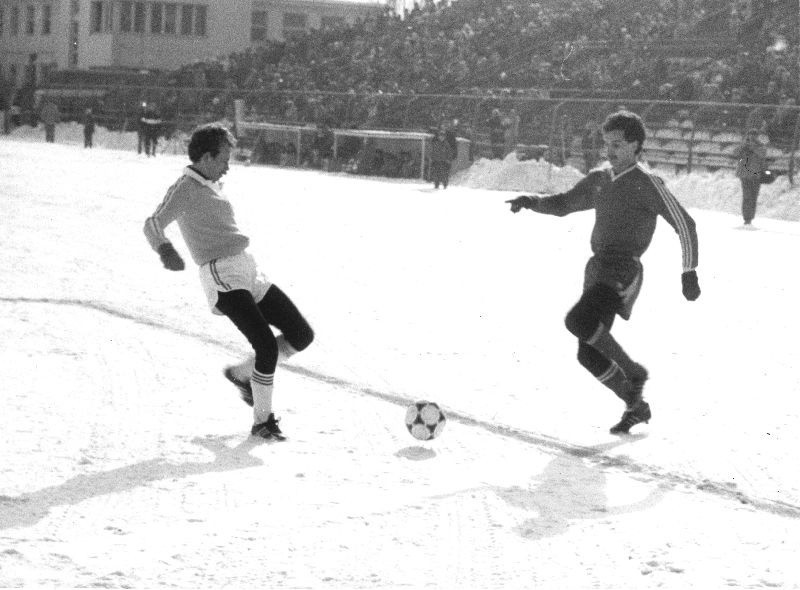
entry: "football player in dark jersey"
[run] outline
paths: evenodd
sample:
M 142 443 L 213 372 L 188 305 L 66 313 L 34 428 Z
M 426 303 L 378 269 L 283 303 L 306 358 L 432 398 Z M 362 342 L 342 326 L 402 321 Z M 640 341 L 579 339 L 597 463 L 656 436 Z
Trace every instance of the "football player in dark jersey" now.
M 658 216 L 663 217 L 678 234 L 682 252 L 682 291 L 687 300 L 694 301 L 701 295 L 696 270 L 698 263 L 698 245 L 695 222 L 661 180 L 638 161 L 646 135 L 644 124 L 639 115 L 623 110 L 608 116 L 601 127 L 609 162 L 592 170 L 569 191 L 551 195 L 523 195 L 508 201 L 514 214 L 523 209 L 559 216 L 591 209 L 595 209 L 595 223 L 591 236 L 592 255 L 585 268 L 583 294 L 565 318 L 565 326 L 578 340 L 578 362 L 626 403 L 622 419 L 609 430 L 612 434 L 628 433 L 631 427 L 651 418 L 650 406 L 643 398 L 643 389 L 648 376 L 646 368 L 630 358 L 610 332 L 616 315 L 628 320 L 642 284 L 643 268 L 640 259 L 649 246 L 654 233 Z

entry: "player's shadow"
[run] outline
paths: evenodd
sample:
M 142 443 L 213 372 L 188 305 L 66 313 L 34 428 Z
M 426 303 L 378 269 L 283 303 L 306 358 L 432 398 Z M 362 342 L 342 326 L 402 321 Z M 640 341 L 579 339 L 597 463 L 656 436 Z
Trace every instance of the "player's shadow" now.
M 646 496 L 639 501 L 622 506 L 608 506 L 606 472 L 609 468 L 609 458 L 605 453 L 613 448 L 645 438 L 643 435 L 633 435 L 603 444 L 564 451 L 554 458 L 541 472 L 527 488 L 516 486 L 509 487 L 487 486 L 458 491 L 436 498 L 489 490 L 511 506 L 532 515 L 513 528 L 523 537 L 536 540 L 565 533 L 576 520 L 589 519 L 600 519 L 650 508 L 661 500 L 665 492 L 662 486 L 654 485 Z M 624 464 L 623 460 L 615 459 L 610 464 Z
M 662 486 L 653 485 L 646 496 L 635 502 L 619 506 L 609 506 L 606 491 L 607 483 L 606 472 L 608 468 L 601 459 L 607 459 L 604 453 L 618 446 L 636 441 L 643 437 L 632 436 L 616 441 L 561 453 L 548 464 L 527 489 L 516 486 L 508 488 L 494 488 L 495 493 L 508 504 L 537 515 L 526 519 L 514 529 L 525 538 L 538 539 L 563 534 L 576 520 L 589 519 L 600 519 L 650 508 L 661 500 L 665 492 Z
M 260 443 L 250 437 L 232 448 L 227 445 L 226 440 L 233 437 L 207 437 L 193 439 L 192 443 L 204 447 L 214 455 L 214 460 L 206 462 L 173 463 L 162 459 L 153 459 L 107 471 L 76 476 L 60 484 L 12 497 L 0 495 L 0 529 L 31 526 L 46 516 L 52 508 L 59 506 L 74 505 L 91 498 L 125 492 L 155 481 L 182 478 L 209 473 L 230 471 L 260 466 L 264 462 L 250 454 L 251 449 Z

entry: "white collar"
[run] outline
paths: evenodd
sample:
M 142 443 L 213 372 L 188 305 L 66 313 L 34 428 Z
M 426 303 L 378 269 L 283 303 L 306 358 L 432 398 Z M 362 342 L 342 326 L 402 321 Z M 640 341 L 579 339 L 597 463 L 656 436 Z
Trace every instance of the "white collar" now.
M 184 175 L 189 177 L 193 179 L 199 183 L 209 188 L 217 194 L 221 195 L 222 185 L 220 182 L 215 182 L 208 179 L 203 176 L 195 170 L 188 165 L 184 170 Z

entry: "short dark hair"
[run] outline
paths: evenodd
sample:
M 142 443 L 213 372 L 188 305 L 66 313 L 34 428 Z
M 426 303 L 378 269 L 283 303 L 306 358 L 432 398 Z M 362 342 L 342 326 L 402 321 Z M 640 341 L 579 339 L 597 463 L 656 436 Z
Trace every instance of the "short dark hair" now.
M 643 121 L 640 116 L 628 110 L 620 110 L 608 116 L 602 126 L 602 132 L 609 132 L 617 130 L 621 130 L 626 141 L 637 141 L 639 145 L 636 151 L 638 154 L 642 149 L 643 144 L 646 138 L 646 133 Z
M 188 147 L 188 154 L 191 161 L 196 164 L 207 152 L 214 158 L 218 155 L 223 143 L 226 143 L 232 147 L 236 146 L 236 140 L 232 133 L 223 125 L 219 123 L 208 123 L 197 127 L 193 132 Z

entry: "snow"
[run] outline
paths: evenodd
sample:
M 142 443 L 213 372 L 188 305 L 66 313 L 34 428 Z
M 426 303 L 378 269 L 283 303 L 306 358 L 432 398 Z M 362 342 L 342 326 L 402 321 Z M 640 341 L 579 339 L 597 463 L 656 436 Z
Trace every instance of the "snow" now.
M 702 298 L 690 304 L 680 294 L 680 251 L 676 235 L 663 220 L 645 257 L 646 281 L 632 318 L 613 327 L 621 343 L 652 372 L 646 390 L 654 418 L 621 439 L 606 432 L 622 411 L 620 402 L 580 368 L 562 318 L 579 294 L 592 220 L 591 213 L 555 218 L 524 212 L 512 216 L 503 201 L 523 191 L 547 191 L 571 185 L 580 174 L 534 162 L 478 162 L 444 192 L 414 181 L 389 181 L 290 169 L 233 165 L 224 185 L 263 268 L 295 301 L 316 329 L 315 344 L 277 369 L 275 403 L 289 442 L 261 444 L 248 437 L 251 415 L 220 371 L 248 351 L 245 340 L 225 319 L 209 314 L 195 271 L 167 273 L 142 237 L 142 225 L 186 163 L 185 155 L 137 156 L 132 135 L 98 130 L 95 150 L 84 150 L 78 125 L 60 125 L 56 144 L 44 144 L 42 129 L 22 128 L 0 139 L 4 279 L 0 288 L 0 397 L 0 587 L 211 588 L 221 587 L 320 588 L 798 588 L 800 405 L 794 336 L 799 332 L 798 280 L 790 262 L 800 240 L 796 190 L 782 178 L 762 189 L 756 231 L 739 231 L 740 186 L 730 174 L 661 175 L 698 222 Z M 437 400 L 450 418 L 441 437 L 427 444 L 411 439 L 403 423 L 406 404 L 415 399 Z M 189 259 L 175 227 L 167 232 Z

